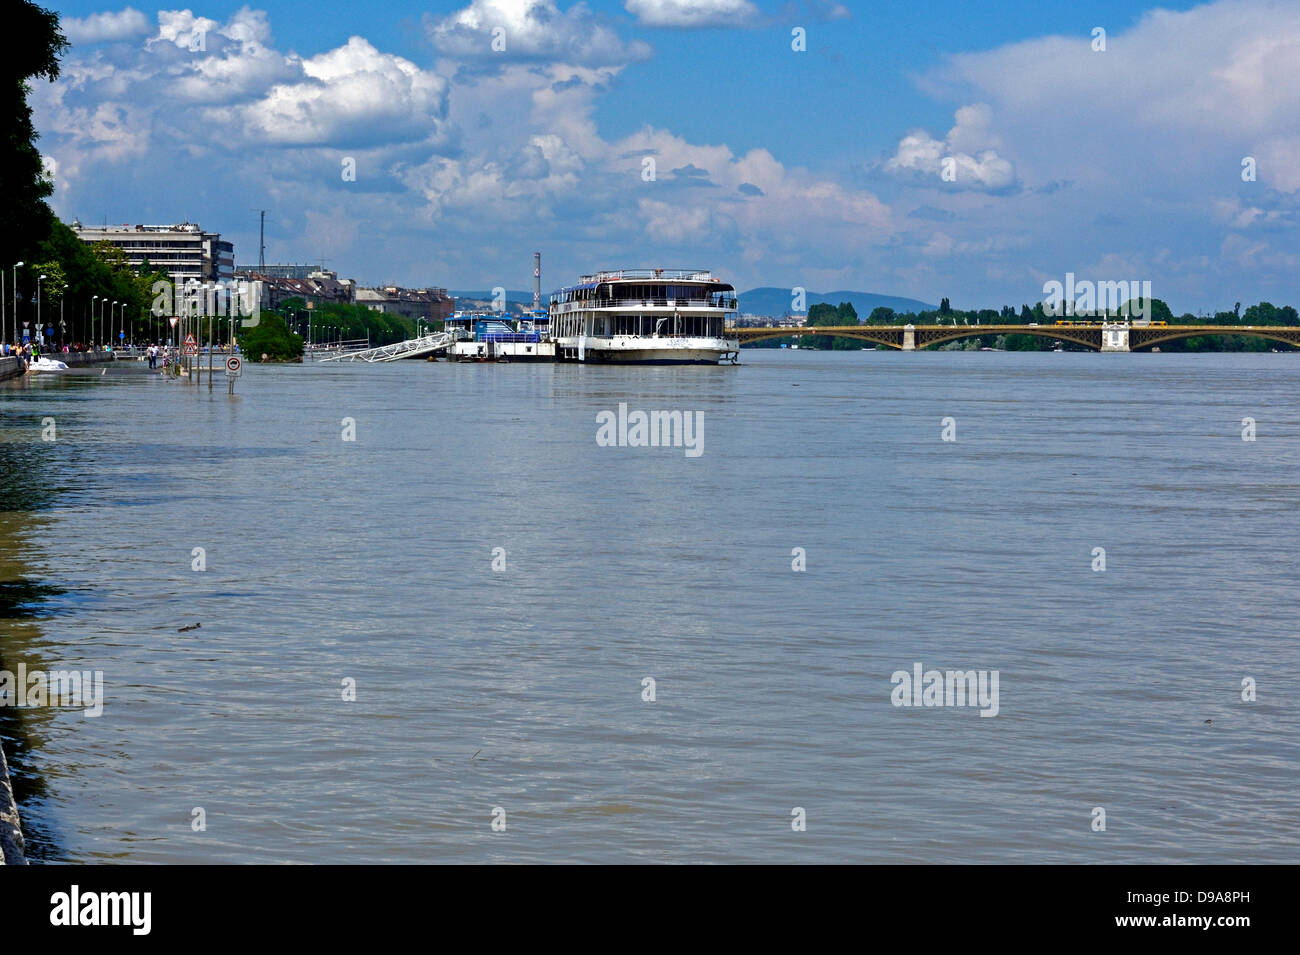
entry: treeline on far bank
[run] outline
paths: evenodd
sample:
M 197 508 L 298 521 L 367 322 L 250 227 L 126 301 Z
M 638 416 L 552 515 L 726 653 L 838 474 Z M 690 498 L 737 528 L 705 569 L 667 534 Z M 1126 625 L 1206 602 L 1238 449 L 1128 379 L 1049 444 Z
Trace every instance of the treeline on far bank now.
M 997 309 L 961 310 L 952 308 L 945 297 L 937 309 L 901 313 L 887 307 L 877 307 L 863 320 L 849 301 L 838 305 L 818 304 L 809 307 L 806 325 L 814 326 L 988 325 L 1013 324 L 1051 326 L 1058 320 L 1057 316 L 1047 314 L 1042 303 Z M 1242 309 L 1240 302 L 1230 311 L 1221 311 L 1210 317 L 1187 314 L 1174 316 L 1165 301 L 1151 299 L 1149 318 L 1154 322 L 1164 322 L 1171 326 L 1216 325 L 1300 327 L 1300 313 L 1292 306 L 1277 306 L 1264 302 Z M 1059 347 L 1067 351 L 1090 350 L 1071 342 L 1032 334 L 995 334 L 989 333 L 931 347 L 937 350 L 970 350 L 984 348 L 1049 351 Z M 1246 335 L 1206 335 L 1159 343 L 1162 352 L 1250 351 L 1294 350 L 1293 345 Z M 876 348 L 873 343 L 854 338 L 792 335 L 745 345 L 746 348 L 774 348 L 797 343 L 801 350 L 856 350 Z

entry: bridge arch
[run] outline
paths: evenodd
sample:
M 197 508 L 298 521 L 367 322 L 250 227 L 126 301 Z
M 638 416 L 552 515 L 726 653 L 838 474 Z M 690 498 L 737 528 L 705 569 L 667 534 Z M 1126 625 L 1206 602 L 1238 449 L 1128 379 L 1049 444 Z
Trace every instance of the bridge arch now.
M 1287 326 L 1140 326 L 1130 329 L 1129 338 L 1130 348 L 1134 350 L 1149 348 L 1165 342 L 1197 337 L 1238 335 L 1276 341 L 1300 347 L 1300 328 Z
M 1087 326 L 978 325 L 974 326 L 938 326 L 916 327 L 916 345 L 917 349 L 964 339 L 989 335 L 1009 335 L 1014 334 L 1029 335 L 1056 341 L 1068 341 L 1100 352 L 1102 343 L 1100 326 Z
M 919 349 L 952 341 L 989 335 L 1028 334 L 1053 340 L 1065 340 L 1096 350 L 1101 348 L 1101 326 L 1072 326 L 976 325 L 942 326 L 922 325 L 914 327 L 915 347 Z M 863 326 L 800 326 L 792 328 L 741 328 L 735 330 L 742 345 L 768 339 L 809 335 L 813 336 L 853 338 L 901 350 L 904 346 L 905 326 L 895 325 Z
M 735 330 L 742 346 L 753 342 L 778 338 L 806 336 L 839 337 L 852 338 L 890 347 L 901 350 L 903 346 L 903 330 L 901 326 L 864 326 L 839 327 L 827 326 L 804 326 L 781 328 L 740 328 Z

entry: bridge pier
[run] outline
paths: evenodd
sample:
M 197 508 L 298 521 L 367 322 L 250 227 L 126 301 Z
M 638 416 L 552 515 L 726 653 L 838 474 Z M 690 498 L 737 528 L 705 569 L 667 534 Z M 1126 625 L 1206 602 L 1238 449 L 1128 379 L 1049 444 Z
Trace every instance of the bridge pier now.
M 903 330 L 903 336 L 902 351 L 912 351 L 916 350 L 915 333 L 915 326 L 912 324 L 906 324 Z
M 1130 352 L 1129 335 L 1130 326 L 1126 323 L 1117 323 L 1115 324 L 1103 324 L 1101 347 L 1101 352 Z

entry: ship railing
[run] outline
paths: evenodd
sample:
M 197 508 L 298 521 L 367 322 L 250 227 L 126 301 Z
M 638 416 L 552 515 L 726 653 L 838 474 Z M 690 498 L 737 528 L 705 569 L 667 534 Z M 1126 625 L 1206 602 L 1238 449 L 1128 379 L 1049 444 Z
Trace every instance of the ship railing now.
M 737 298 L 705 299 L 630 298 L 614 298 L 602 297 L 593 299 L 578 300 L 558 304 L 574 306 L 576 308 L 643 307 L 714 308 L 734 311 L 737 307 Z
M 689 269 L 624 269 L 587 274 L 580 277 L 583 282 L 619 279 L 669 279 L 707 281 L 713 278 L 712 274 L 709 270 Z
M 626 331 L 609 331 L 603 330 L 581 335 L 577 332 L 561 333 L 556 338 L 570 338 L 585 337 L 589 339 L 635 338 L 647 340 L 691 338 L 723 339 L 734 339 L 734 329 L 728 328 L 721 332 L 714 330 L 703 331 L 682 329 L 675 331 L 664 327 L 657 332 L 648 327 L 644 332 L 630 330 Z

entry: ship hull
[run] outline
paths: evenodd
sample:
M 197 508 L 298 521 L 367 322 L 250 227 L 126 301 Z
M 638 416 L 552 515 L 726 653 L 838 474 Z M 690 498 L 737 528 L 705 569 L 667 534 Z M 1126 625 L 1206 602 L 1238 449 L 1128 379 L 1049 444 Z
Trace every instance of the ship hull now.
M 556 341 L 555 356 L 558 361 L 577 361 L 593 364 L 716 364 L 735 361 L 739 350 L 739 340 L 716 338 L 645 338 L 634 336 L 615 336 L 606 338 L 564 339 Z

